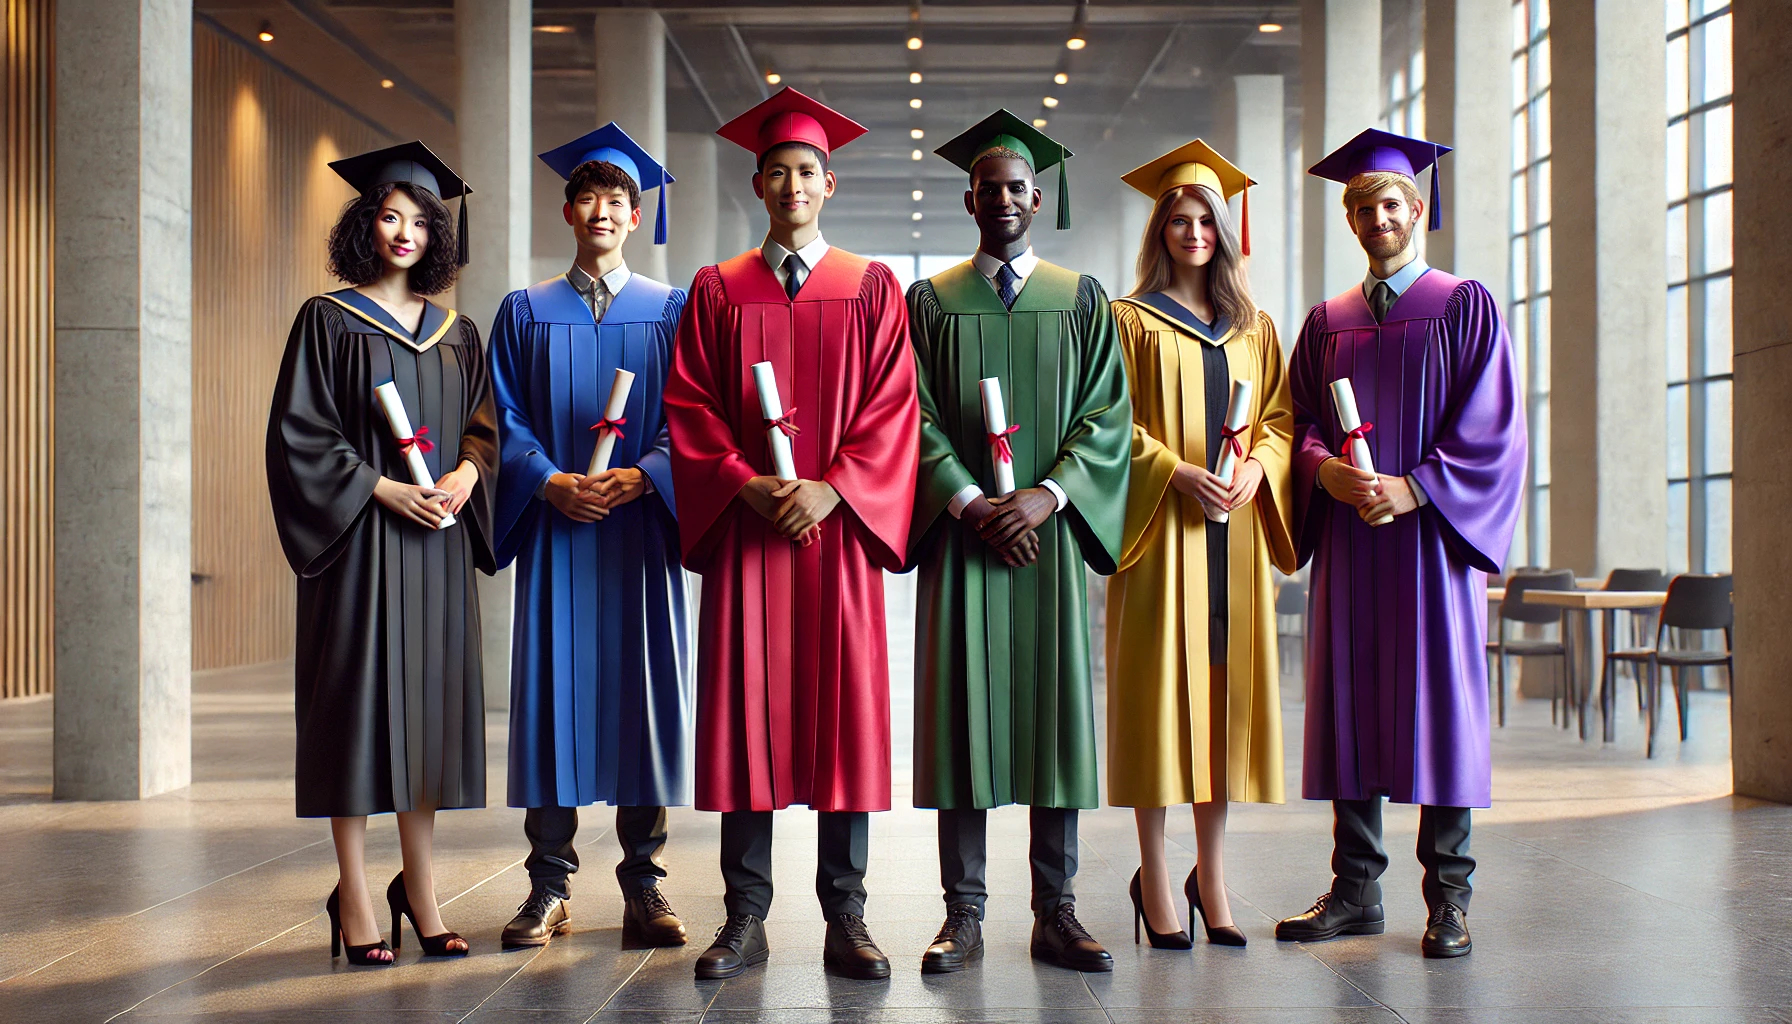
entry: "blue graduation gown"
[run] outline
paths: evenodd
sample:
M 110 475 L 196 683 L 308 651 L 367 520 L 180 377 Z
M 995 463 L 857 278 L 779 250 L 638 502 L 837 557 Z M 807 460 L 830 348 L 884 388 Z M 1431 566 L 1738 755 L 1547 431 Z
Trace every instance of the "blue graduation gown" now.
M 691 665 L 669 443 L 661 399 L 686 292 L 634 274 L 596 323 L 582 297 L 562 275 L 508 295 L 497 316 L 490 343 L 502 458 L 494 532 L 498 565 L 517 564 L 512 664 L 508 803 L 513 806 L 580 806 L 603 800 L 618 806 L 664 806 L 690 803 Z M 586 471 L 616 368 L 636 373 L 611 468 L 638 467 L 651 479 L 653 491 L 588 525 L 570 520 L 534 494 L 553 473 Z

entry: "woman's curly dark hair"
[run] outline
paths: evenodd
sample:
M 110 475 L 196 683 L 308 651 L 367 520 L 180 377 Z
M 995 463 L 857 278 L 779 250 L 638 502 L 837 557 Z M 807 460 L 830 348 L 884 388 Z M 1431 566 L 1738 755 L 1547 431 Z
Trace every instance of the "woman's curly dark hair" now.
M 458 273 L 458 251 L 455 224 L 445 204 L 427 189 L 400 182 L 381 184 L 347 203 L 328 238 L 328 270 L 334 276 L 351 286 L 368 285 L 379 279 L 383 272 L 383 263 L 375 244 L 375 222 L 386 200 L 395 189 L 401 189 L 423 209 L 428 223 L 428 238 L 422 257 L 409 271 L 409 284 L 413 291 L 422 295 L 435 295 L 452 288 Z

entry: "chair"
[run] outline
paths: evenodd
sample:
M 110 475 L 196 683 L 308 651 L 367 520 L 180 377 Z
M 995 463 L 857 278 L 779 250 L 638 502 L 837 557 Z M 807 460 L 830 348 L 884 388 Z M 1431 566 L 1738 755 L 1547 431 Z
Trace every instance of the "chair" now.
M 1610 658 L 1646 666 L 1649 681 L 1648 722 L 1646 756 L 1652 757 L 1659 719 L 1660 667 L 1667 666 L 1674 691 L 1681 742 L 1688 738 L 1688 701 L 1682 673 L 1685 668 L 1724 665 L 1733 691 L 1733 619 L 1732 578 L 1729 574 L 1684 574 L 1671 579 L 1656 631 L 1655 646 L 1612 651 Z M 1724 632 L 1723 650 L 1665 646 L 1668 629 Z
M 1306 589 L 1297 579 L 1279 585 L 1276 593 L 1274 613 L 1276 617 L 1278 639 L 1289 637 L 1299 638 L 1304 645 L 1307 596 Z M 1291 633 L 1283 628 L 1283 621 L 1289 618 L 1295 619 L 1294 629 Z M 1287 656 L 1285 644 L 1278 644 L 1282 660 Z
M 1669 578 L 1665 572 L 1655 569 L 1618 568 L 1611 570 L 1601 589 L 1605 591 L 1634 592 L 1659 592 L 1667 589 Z M 1602 653 L 1604 657 L 1601 668 L 1600 692 L 1602 704 L 1608 700 L 1608 685 L 1616 685 L 1616 669 L 1611 660 L 1618 609 L 1605 609 L 1602 616 Z M 1653 627 L 1658 609 L 1627 609 L 1627 616 L 1631 649 L 1641 649 L 1647 642 L 1647 630 Z M 1632 671 L 1637 691 L 1639 717 L 1647 714 L 1643 672 Z
M 1562 658 L 1568 693 L 1564 696 L 1559 685 L 1551 698 L 1552 723 L 1556 721 L 1556 706 L 1559 698 L 1562 702 L 1564 723 L 1574 691 L 1573 660 L 1570 656 L 1568 633 L 1564 623 L 1565 609 L 1524 603 L 1522 597 L 1526 590 L 1574 591 L 1577 587 L 1573 570 L 1520 571 L 1509 578 L 1500 605 L 1494 638 L 1486 643 L 1487 654 L 1497 658 L 1497 709 L 1499 727 L 1505 727 L 1507 695 L 1506 661 L 1509 656 Z M 1508 621 L 1529 624 L 1555 624 L 1558 628 L 1556 638 L 1507 638 L 1504 624 Z

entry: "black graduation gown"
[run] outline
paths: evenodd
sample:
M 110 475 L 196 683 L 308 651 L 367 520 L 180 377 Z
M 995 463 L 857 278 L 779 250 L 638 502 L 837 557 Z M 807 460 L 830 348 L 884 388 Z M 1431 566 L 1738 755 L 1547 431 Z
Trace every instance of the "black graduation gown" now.
M 266 457 L 273 511 L 283 550 L 299 579 L 294 693 L 297 724 L 296 804 L 298 817 L 353 816 L 384 812 L 484 806 L 486 797 L 481 642 L 474 569 L 493 573 L 490 499 L 497 466 L 496 417 L 476 326 L 453 311 L 429 303 L 415 336 L 360 293 L 344 290 L 308 300 L 298 314 L 286 346 L 270 412 Z M 395 380 L 414 428 L 427 427 L 434 449 L 422 458 L 437 477 L 465 459 L 477 466 L 480 481 L 452 527 L 434 531 L 398 517 L 372 498 L 380 475 L 411 483 L 405 461 L 375 400 L 375 387 Z

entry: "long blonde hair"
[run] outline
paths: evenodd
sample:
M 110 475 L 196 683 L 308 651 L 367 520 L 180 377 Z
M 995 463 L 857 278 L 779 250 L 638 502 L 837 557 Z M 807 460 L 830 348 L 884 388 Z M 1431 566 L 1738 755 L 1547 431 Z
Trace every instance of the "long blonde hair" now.
M 1137 282 L 1129 297 L 1163 291 L 1173 282 L 1175 266 L 1162 235 L 1175 205 L 1184 196 L 1196 198 L 1206 205 L 1213 216 L 1218 244 L 1214 255 L 1206 266 L 1208 273 L 1208 294 L 1215 309 L 1232 325 L 1247 330 L 1255 323 L 1257 308 L 1252 297 L 1239 239 L 1230 217 L 1229 209 L 1220 195 L 1205 185 L 1193 184 L 1178 187 L 1167 192 L 1157 200 L 1142 237 L 1136 266 Z

